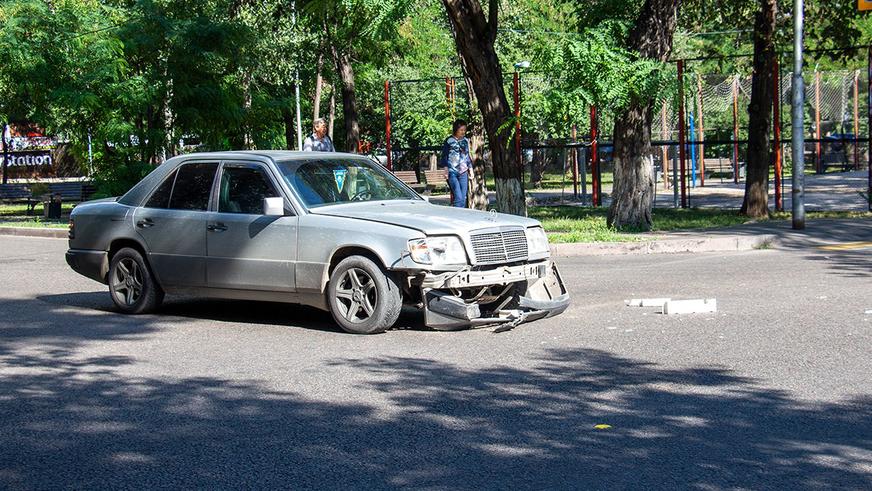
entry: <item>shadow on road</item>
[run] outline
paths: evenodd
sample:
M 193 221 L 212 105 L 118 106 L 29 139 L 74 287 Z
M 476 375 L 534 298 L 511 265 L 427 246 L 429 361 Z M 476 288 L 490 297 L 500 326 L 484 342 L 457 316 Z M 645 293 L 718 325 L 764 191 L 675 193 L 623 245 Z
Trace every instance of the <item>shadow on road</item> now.
M 332 332 L 342 332 L 329 313 L 314 308 L 292 304 L 272 302 L 246 301 L 169 297 L 155 315 L 164 320 L 176 320 L 180 318 L 293 327 Z M 111 313 L 120 317 L 126 317 L 116 311 L 107 292 L 88 292 L 38 296 L 37 300 L 57 306 L 76 307 L 97 312 Z M 423 316 L 419 310 L 406 308 L 403 311 L 397 325 L 398 329 L 426 330 L 423 321 Z
M 867 489 L 872 485 L 872 400 L 865 398 L 841 405 L 808 405 L 723 369 L 674 370 L 594 350 L 546 350 L 531 369 L 497 366 L 478 371 L 425 358 L 387 357 L 332 360 L 333 365 L 354 366 L 370 381 L 330 402 L 307 399 L 297 394 L 272 391 L 256 383 L 210 378 L 155 378 L 123 376 L 123 367 L 135 361 L 125 357 L 74 358 L 70 352 L 60 349 L 44 355 L 2 354 L 0 364 L 12 370 L 0 380 L 0 488 L 106 487 L 291 488 L 405 487 L 454 489 L 507 488 L 812 488 L 827 487 Z M 360 394 L 375 391 L 390 402 L 388 408 L 380 407 Z M 610 424 L 612 429 L 596 430 L 596 424 Z M 40 373 L 32 367 L 50 367 Z

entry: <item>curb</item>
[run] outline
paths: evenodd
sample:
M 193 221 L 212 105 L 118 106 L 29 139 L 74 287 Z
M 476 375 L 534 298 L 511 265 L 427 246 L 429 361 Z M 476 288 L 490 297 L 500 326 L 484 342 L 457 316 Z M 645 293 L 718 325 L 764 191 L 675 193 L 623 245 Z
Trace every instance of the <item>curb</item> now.
M 67 239 L 69 233 L 68 229 L 50 228 L 13 227 L 0 227 L 0 235 L 31 237 L 33 237 Z
M 552 256 L 557 257 L 591 256 L 606 255 L 627 255 L 683 253 L 720 252 L 744 251 L 762 248 L 777 244 L 777 236 L 770 234 L 751 236 L 734 236 L 666 239 L 641 241 L 637 242 L 551 244 Z M 64 239 L 68 239 L 68 231 L 64 229 L 34 228 L 26 227 L 0 227 L 0 235 L 27 237 L 34 237 Z
M 777 236 L 770 234 L 751 236 L 734 236 L 666 239 L 641 241 L 637 242 L 597 243 L 578 243 L 556 244 L 551 245 L 552 256 L 557 257 L 592 256 L 603 255 L 628 255 L 651 254 L 685 253 L 723 252 L 745 251 L 769 247 L 777 244 Z

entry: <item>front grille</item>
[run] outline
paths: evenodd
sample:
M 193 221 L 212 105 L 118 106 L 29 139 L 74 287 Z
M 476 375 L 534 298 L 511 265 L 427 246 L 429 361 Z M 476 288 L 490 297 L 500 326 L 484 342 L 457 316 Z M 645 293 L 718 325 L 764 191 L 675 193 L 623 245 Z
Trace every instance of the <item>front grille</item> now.
M 491 230 L 471 234 L 471 243 L 477 264 L 491 264 L 517 261 L 526 259 L 528 254 L 526 237 L 524 229 L 507 229 L 503 230 Z

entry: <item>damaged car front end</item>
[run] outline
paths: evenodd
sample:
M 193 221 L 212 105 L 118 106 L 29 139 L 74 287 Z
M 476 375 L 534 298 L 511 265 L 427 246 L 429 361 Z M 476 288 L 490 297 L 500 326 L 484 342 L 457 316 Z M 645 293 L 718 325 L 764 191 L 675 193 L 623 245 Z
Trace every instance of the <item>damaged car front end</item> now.
M 570 299 L 556 264 L 551 261 L 547 238 L 539 225 L 530 227 L 504 226 L 470 231 L 467 237 L 431 237 L 409 241 L 409 253 L 413 262 L 432 265 L 409 278 L 409 285 L 420 297 L 427 326 L 439 330 L 453 330 L 471 327 L 496 326 L 498 331 L 510 329 L 522 323 L 558 315 L 568 308 Z

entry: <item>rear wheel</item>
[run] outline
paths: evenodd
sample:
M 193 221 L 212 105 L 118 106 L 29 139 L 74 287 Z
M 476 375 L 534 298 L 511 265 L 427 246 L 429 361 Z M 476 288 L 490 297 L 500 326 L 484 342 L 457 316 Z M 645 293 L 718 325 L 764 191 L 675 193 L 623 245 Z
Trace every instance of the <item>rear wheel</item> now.
M 162 290 L 155 280 L 143 257 L 137 250 L 130 248 L 122 248 L 112 258 L 109 269 L 108 280 L 111 298 L 118 309 L 122 312 L 128 314 L 142 314 L 152 312 L 158 308 L 163 300 L 164 294 Z
M 402 305 L 402 296 L 399 286 L 389 274 L 371 260 L 362 256 L 351 256 L 341 261 L 336 267 L 331 275 L 327 293 L 330 310 L 336 322 L 347 332 L 359 334 L 369 334 L 380 333 L 393 326 L 397 321 Z

